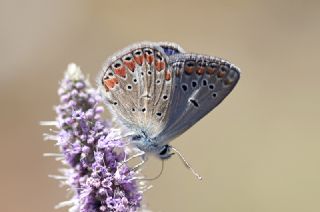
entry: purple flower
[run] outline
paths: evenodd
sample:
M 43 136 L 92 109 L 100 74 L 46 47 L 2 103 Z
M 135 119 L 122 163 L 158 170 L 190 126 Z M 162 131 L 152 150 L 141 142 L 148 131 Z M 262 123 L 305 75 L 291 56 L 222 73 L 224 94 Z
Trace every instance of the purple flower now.
M 57 135 L 47 135 L 47 138 L 56 140 L 63 157 L 61 158 L 68 168 L 63 170 L 63 177 L 56 176 L 56 178 L 63 180 L 63 183 L 71 187 L 74 192 L 72 199 L 61 204 L 61 206 L 67 205 L 71 205 L 70 211 L 92 212 L 101 211 L 136 211 L 141 208 L 142 192 L 136 181 L 138 174 L 123 162 L 128 156 L 124 150 L 125 146 L 123 141 L 118 139 L 112 139 L 111 124 L 100 118 L 104 108 L 98 105 L 101 99 L 97 93 L 90 85 L 76 65 L 70 64 L 58 91 L 60 98 L 60 104 L 56 107 L 57 119 L 56 126 L 58 129 Z

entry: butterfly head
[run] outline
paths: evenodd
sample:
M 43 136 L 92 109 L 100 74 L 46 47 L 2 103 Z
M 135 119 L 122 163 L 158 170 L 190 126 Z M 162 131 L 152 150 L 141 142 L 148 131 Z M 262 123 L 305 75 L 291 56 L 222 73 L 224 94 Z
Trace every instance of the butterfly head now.
M 149 152 L 154 154 L 163 160 L 169 159 L 174 153 L 171 152 L 172 148 L 170 145 L 158 145 L 154 140 L 150 138 L 143 132 L 142 133 L 134 135 L 131 138 L 133 144 L 141 150 L 145 152 Z
M 158 152 L 158 156 L 163 160 L 168 159 L 173 155 L 174 155 L 174 153 L 170 151 L 172 150 L 170 145 L 164 145 L 163 147 L 162 145 L 160 152 Z

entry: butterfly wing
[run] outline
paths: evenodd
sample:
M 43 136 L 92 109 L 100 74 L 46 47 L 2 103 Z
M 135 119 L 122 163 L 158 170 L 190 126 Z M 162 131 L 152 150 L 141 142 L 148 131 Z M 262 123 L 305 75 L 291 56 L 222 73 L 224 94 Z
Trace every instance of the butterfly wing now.
M 174 88 L 170 110 L 168 112 L 169 114 L 169 118 L 165 127 L 161 133 L 157 137 L 159 143 L 165 144 L 166 143 L 183 133 L 218 105 L 232 90 L 238 82 L 240 75 L 240 70 L 235 66 L 227 61 L 223 60 L 219 58 L 194 54 L 177 54 L 170 56 L 169 63 L 172 68 L 174 76 Z
M 159 44 L 147 42 L 132 45 L 117 53 L 107 61 L 103 68 L 102 73 L 98 81 L 98 85 L 107 104 L 110 108 L 112 113 L 117 116 L 117 119 L 131 130 L 142 131 L 151 137 L 155 137 L 158 133 L 162 131 L 168 119 L 168 110 L 172 95 L 172 85 L 173 81 L 172 74 L 168 64 L 169 60 L 167 55 Z M 179 47 L 174 44 L 166 43 L 162 45 L 167 48 L 169 52 L 180 51 Z

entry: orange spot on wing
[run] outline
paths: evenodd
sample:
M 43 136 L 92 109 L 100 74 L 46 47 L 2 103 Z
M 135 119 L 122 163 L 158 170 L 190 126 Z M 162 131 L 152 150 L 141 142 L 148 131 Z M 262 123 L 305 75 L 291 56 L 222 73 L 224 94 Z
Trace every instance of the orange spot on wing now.
M 104 87 L 107 93 L 109 90 L 109 86 L 108 88 L 107 80 L 104 80 L 103 83 Z
M 135 63 L 132 59 L 131 61 L 124 61 L 124 63 L 128 68 L 130 71 L 134 72 L 135 67 Z
M 185 67 L 184 69 L 185 73 L 189 74 L 189 75 L 193 73 L 193 67 Z
M 216 68 L 208 67 L 207 68 L 206 73 L 210 75 L 214 74 L 217 70 Z
M 205 71 L 205 68 L 203 67 L 199 67 L 196 71 L 197 74 L 199 75 L 203 75 Z
M 165 67 L 165 63 L 162 61 L 156 60 L 155 63 L 156 70 L 159 71 L 163 70 Z
M 171 79 L 171 73 L 167 71 L 165 74 L 165 80 L 168 81 Z
M 108 91 L 113 88 L 114 88 L 117 83 L 118 85 L 118 79 L 116 78 L 112 78 L 110 79 L 105 79 L 104 82 L 104 86 L 106 89 L 106 91 Z
M 154 59 L 153 55 L 151 55 L 145 54 L 146 61 L 150 64 L 152 63 Z
M 126 71 L 124 66 L 121 66 L 121 67 L 114 70 L 115 74 L 116 74 L 124 78 L 126 75 Z
M 219 78 L 221 78 L 225 76 L 226 74 L 227 73 L 223 71 L 219 71 L 217 74 Z
M 134 58 L 137 64 L 139 64 L 141 66 L 144 60 L 144 58 L 141 54 L 140 56 L 134 56 Z

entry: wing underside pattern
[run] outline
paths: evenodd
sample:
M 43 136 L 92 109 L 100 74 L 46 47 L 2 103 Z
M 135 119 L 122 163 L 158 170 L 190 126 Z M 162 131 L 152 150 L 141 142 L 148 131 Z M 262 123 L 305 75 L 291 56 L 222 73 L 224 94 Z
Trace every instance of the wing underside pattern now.
M 170 57 L 169 60 L 169 64 L 172 68 L 174 77 L 174 83 L 173 100 L 169 112 L 169 119 L 164 129 L 158 137 L 160 143 L 166 143 L 183 133 L 213 109 L 229 94 L 238 82 L 240 75 L 240 71 L 237 67 L 226 61 L 219 58 L 194 54 L 178 54 Z
M 102 79 L 100 83 L 102 87 L 103 93 L 113 113 L 116 114 L 123 124 L 130 128 L 143 131 L 149 135 L 153 136 L 162 131 L 168 116 L 167 112 L 171 98 L 172 93 L 172 75 L 170 67 L 168 65 L 168 58 L 161 48 L 154 44 L 150 43 L 146 43 L 132 46 L 118 53 L 108 61 L 104 67 Z

